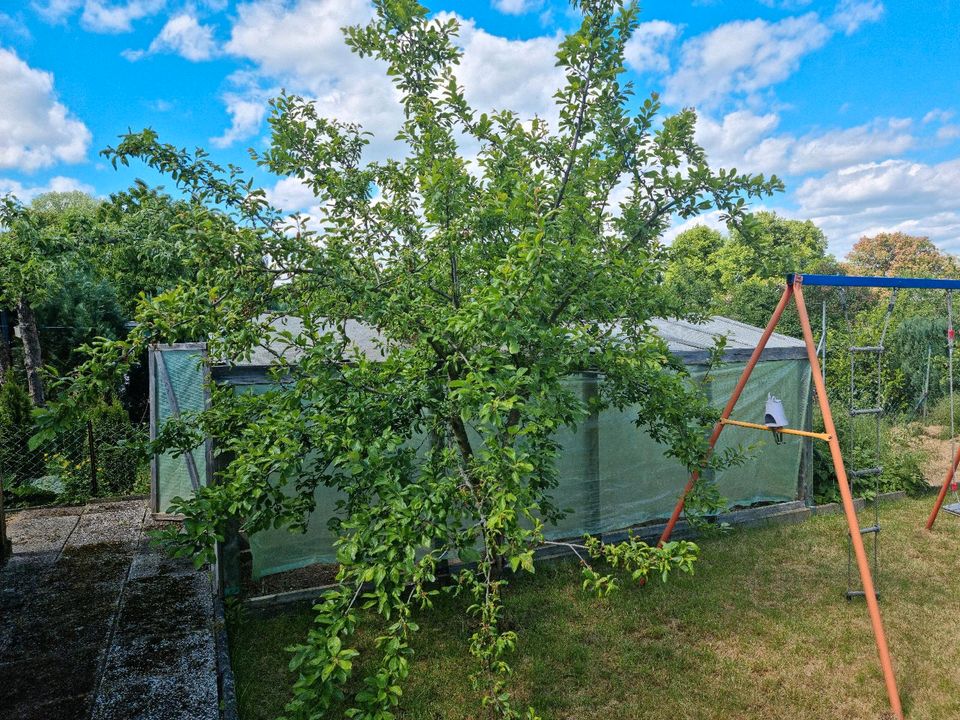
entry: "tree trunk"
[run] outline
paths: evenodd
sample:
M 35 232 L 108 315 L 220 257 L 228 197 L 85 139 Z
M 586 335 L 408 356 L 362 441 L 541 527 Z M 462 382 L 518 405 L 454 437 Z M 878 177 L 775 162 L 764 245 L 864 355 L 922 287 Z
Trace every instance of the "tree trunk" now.
M 13 365 L 12 351 L 9 339 L 9 313 L 5 310 L 0 310 L 0 386 L 2 386 Z
M 35 406 L 41 407 L 45 406 L 44 392 L 40 372 L 42 365 L 42 359 L 41 348 L 36 320 L 32 307 L 26 299 L 21 299 L 18 305 L 19 327 L 24 349 L 24 363 L 30 396 Z

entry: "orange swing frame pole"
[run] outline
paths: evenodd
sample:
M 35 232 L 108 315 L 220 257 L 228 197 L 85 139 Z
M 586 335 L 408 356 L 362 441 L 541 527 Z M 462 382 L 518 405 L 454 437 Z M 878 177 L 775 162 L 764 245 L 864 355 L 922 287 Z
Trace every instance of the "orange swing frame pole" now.
M 792 284 L 788 284 L 770 320 L 721 415 L 722 420 L 728 419 L 784 310 L 791 297 L 795 299 L 818 403 L 821 410 L 844 512 L 863 588 L 891 710 L 897 720 L 904 720 L 903 712 L 893 666 L 880 612 L 877 596 L 870 569 L 848 480 L 823 378 L 821 373 L 812 331 L 802 292 L 802 276 L 794 275 Z M 659 541 L 660 545 L 668 541 L 684 506 L 687 497 L 699 478 L 699 472 L 693 472 Z M 717 424 L 710 438 L 704 462 L 710 457 L 725 424 L 721 421 Z M 960 450 L 953 467 L 960 463 Z M 940 493 L 944 494 L 950 478 Z
M 704 457 L 704 464 L 709 459 L 725 426 L 724 420 L 729 418 L 735 407 L 751 374 L 760 358 L 765 347 L 770 337 L 773 333 L 793 293 L 793 287 L 787 284 L 777 306 L 766 327 L 726 405 L 708 441 L 708 448 Z M 659 547 L 669 540 L 683 510 L 687 497 L 700 478 L 699 470 L 694 470 L 691 475 L 679 498 L 658 542 Z
M 960 460 L 960 445 L 958 447 L 951 466 L 941 487 L 934 506 L 929 516 L 925 526 L 928 531 L 932 529 L 934 525 L 945 499 L 948 489 L 955 478 L 955 474 Z

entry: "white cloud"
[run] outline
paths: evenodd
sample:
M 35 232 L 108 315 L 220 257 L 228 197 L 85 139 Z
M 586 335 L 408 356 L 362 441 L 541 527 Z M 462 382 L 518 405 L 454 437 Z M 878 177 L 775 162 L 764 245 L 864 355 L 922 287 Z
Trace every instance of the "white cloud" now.
M 247 88 L 225 97 L 234 123 L 217 141 L 223 146 L 251 136 L 258 131 L 267 99 L 279 86 L 313 99 L 319 115 L 361 124 L 365 130 L 373 133 L 367 155 L 379 159 L 399 150 L 394 138 L 403 121 L 399 95 L 387 75 L 385 65 L 377 60 L 357 57 L 343 42 L 342 26 L 367 23 L 374 13 L 368 0 L 256 0 L 240 6 L 225 52 L 253 63 Z M 526 40 L 510 40 L 483 31 L 471 20 L 459 19 L 462 25 L 458 41 L 465 53 L 454 73 L 465 87 L 468 100 L 481 110 L 513 108 L 524 117 L 536 115 L 554 117 L 552 95 L 563 79 L 562 73 L 555 65 L 556 37 L 539 37 Z M 455 17 L 448 13 L 439 13 L 441 19 Z
M 46 21 L 52 23 L 58 23 L 62 22 L 70 15 L 77 11 L 83 4 L 83 0 L 46 0 L 44 3 L 39 0 L 34 0 L 32 6 L 39 16 Z
M 725 233 L 727 230 L 727 226 L 726 222 L 722 220 L 722 213 L 718 210 L 711 210 L 711 211 L 683 220 L 674 217 L 674 223 L 663 234 L 661 239 L 664 244 L 671 244 L 678 235 L 697 226 L 703 225 L 711 229 L 717 230 Z
M 128 32 L 132 30 L 132 22 L 159 13 L 165 6 L 167 0 L 129 0 L 116 4 L 103 0 L 86 0 L 81 18 L 81 24 L 86 28 L 97 32 L 112 33 Z
M 936 135 L 937 139 L 944 142 L 951 141 L 960 137 L 960 125 L 954 124 L 947 125 L 944 125 L 938 128 Z
M 23 203 L 27 203 L 37 196 L 49 192 L 59 192 L 80 191 L 92 195 L 96 194 L 94 187 L 73 178 L 61 176 L 55 176 L 44 185 L 25 185 L 19 181 L 8 178 L 0 178 L 0 196 L 12 194 Z
M 870 123 L 850 128 L 833 130 L 818 134 L 812 133 L 799 137 L 791 150 L 788 171 L 794 174 L 800 174 L 901 155 L 916 145 L 916 139 L 910 131 L 912 122 L 907 119 L 890 118 L 886 119 L 877 119 Z
M 944 209 L 955 207 L 955 190 L 960 184 L 960 160 L 956 159 L 933 165 L 892 159 L 881 162 L 859 164 L 832 172 L 822 177 L 806 180 L 797 191 L 798 200 L 807 208 L 824 212 L 832 212 L 855 205 L 875 207 L 895 205 L 899 207 L 930 207 L 932 203 Z
M 878 0 L 841 0 L 837 6 L 834 14 L 830 19 L 830 24 L 848 35 L 854 34 L 863 24 L 876 22 L 882 17 L 885 11 L 884 5 Z
M 457 17 L 461 24 L 459 43 L 463 50 L 463 57 L 454 71 L 459 82 L 464 86 L 467 99 L 475 108 L 483 111 L 508 109 L 516 112 L 525 120 L 535 115 L 553 121 L 557 115 L 553 95 L 564 82 L 563 71 L 556 66 L 556 51 L 560 36 L 542 36 L 524 40 L 510 40 L 478 28 L 473 20 Z
M 171 51 L 191 61 L 200 61 L 208 59 L 216 54 L 216 47 L 213 37 L 213 27 L 199 23 L 196 17 L 188 12 L 184 12 L 170 18 L 158 35 L 152 42 L 150 48 L 151 52 Z
M 761 4 L 769 7 L 781 9 L 792 10 L 800 9 L 811 4 L 812 0 L 759 0 Z
M 699 115 L 696 130 L 696 141 L 706 149 L 712 165 L 730 168 L 747 169 L 745 156 L 778 126 L 780 119 L 776 112 L 759 115 L 747 110 L 740 110 L 726 114 L 719 122 L 703 112 Z
M 273 207 L 289 212 L 294 212 L 303 210 L 317 204 L 317 199 L 311 189 L 298 178 L 294 177 L 281 178 L 271 189 L 266 190 L 267 199 Z
M 224 97 L 227 111 L 231 119 L 231 124 L 222 135 L 209 139 L 215 147 L 222 148 L 228 147 L 239 141 L 249 138 L 257 133 L 267 112 L 267 99 L 263 93 L 255 91 L 245 93 L 227 93 Z
M 935 108 L 925 114 L 923 118 L 923 123 L 925 124 L 934 123 L 948 123 L 955 115 L 954 111 Z
M 29 39 L 31 36 L 30 32 L 19 13 L 17 17 L 6 13 L 0 12 L 0 33 L 6 32 L 13 36 L 23 39 Z
M 221 146 L 249 137 L 257 131 L 266 111 L 266 100 L 279 86 L 314 99 L 321 115 L 359 123 L 376 135 L 372 142 L 377 156 L 384 155 L 402 121 L 401 110 L 383 64 L 375 60 L 357 58 L 344 43 L 341 27 L 367 22 L 373 15 L 368 0 L 298 0 L 291 2 L 276 0 L 258 0 L 239 6 L 236 21 L 225 49 L 228 54 L 251 61 L 255 68 L 245 78 L 246 89 L 225 96 L 234 124 L 219 140 Z
M 521 15 L 539 9 L 543 4 L 543 0 L 492 0 L 493 7 L 504 14 L 517 15 Z
M 31 171 L 61 162 L 83 162 L 92 134 L 82 122 L 73 117 L 65 106 L 56 99 L 52 74 L 31 68 L 13 52 L 0 48 L 0 107 L 5 108 L 0 115 L 0 168 L 14 168 Z
M 41 17 L 48 22 L 61 23 L 82 8 L 81 23 L 84 28 L 95 32 L 110 33 L 131 32 L 133 22 L 159 13 L 166 6 L 166 0 L 79 0 L 35 0 L 33 6 Z
M 720 122 L 707 115 L 701 115 L 697 127 L 697 140 L 707 151 L 713 165 L 754 172 L 800 175 L 902 154 L 916 145 L 918 139 L 911 133 L 911 120 L 896 118 L 878 119 L 856 127 L 809 132 L 799 137 L 791 134 L 772 134 L 781 120 L 775 112 L 759 115 L 743 109 L 726 114 Z
M 802 58 L 825 44 L 832 33 L 814 12 L 797 17 L 791 17 L 775 22 L 768 22 L 760 19 L 727 23 L 687 41 L 682 45 L 680 66 L 667 80 L 664 100 L 671 105 L 714 105 L 731 95 L 751 95 L 784 80 L 797 69 Z
M 121 54 L 130 61 L 138 60 L 147 54 L 170 52 L 194 62 L 207 60 L 215 56 L 218 51 L 213 35 L 213 27 L 201 24 L 195 16 L 189 12 L 183 12 L 170 18 L 150 45 L 148 51 L 136 50 L 125 50 Z
M 901 231 L 929 236 L 943 248 L 953 251 L 960 250 L 960 219 L 954 189 L 960 185 L 960 159 L 931 164 L 892 159 L 880 162 L 860 164 L 830 172 L 820 177 L 806 179 L 797 191 L 798 215 L 808 217 L 822 227 L 838 250 L 847 250 L 861 235 L 871 235 L 883 231 Z
M 680 26 L 661 20 L 655 20 L 639 24 L 626 46 L 624 52 L 626 64 L 636 72 L 667 72 L 670 68 L 670 61 L 667 52 L 681 30 Z
M 237 7 L 238 14 L 227 48 L 228 53 L 255 62 L 260 73 L 284 80 L 290 80 L 318 93 L 338 87 L 339 76 L 371 70 L 370 66 L 357 58 L 344 43 L 341 27 L 369 21 L 374 13 L 368 0 L 296 0 L 292 2 L 281 0 L 255 0 Z

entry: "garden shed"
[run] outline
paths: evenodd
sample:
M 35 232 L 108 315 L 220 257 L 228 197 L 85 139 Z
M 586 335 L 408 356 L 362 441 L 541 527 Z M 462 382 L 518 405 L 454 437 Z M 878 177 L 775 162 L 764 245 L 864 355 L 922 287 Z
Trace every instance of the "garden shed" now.
M 636 426 L 634 413 L 610 410 L 590 417 L 574 430 L 561 432 L 560 483 L 553 496 L 558 506 L 571 512 L 547 533 L 554 539 L 577 537 L 585 533 L 610 533 L 661 520 L 669 515 L 688 476 L 684 468 L 663 453 L 663 448 Z M 208 383 L 232 387 L 238 392 L 261 392 L 271 387 L 269 351 L 256 352 L 247 362 L 229 366 L 208 362 L 202 342 L 154 347 L 150 354 L 151 436 L 171 417 L 201 410 L 209 396 Z M 780 446 L 768 437 L 733 429 L 722 435 L 718 450 L 738 444 L 751 447 L 747 462 L 717 473 L 716 482 L 730 509 L 809 499 L 811 478 L 809 442 L 792 437 Z M 706 392 L 720 404 L 724 404 L 761 336 L 762 329 L 716 315 L 701 325 L 679 320 L 656 320 L 656 329 L 672 351 L 686 365 L 695 379 L 704 377 L 716 337 L 727 337 L 723 363 L 711 371 Z M 780 398 L 792 427 L 809 429 L 811 421 L 811 372 L 803 341 L 774 333 L 734 413 L 735 418 L 762 423 L 768 393 Z M 317 505 L 305 534 L 294 534 L 284 530 L 268 530 L 247 538 L 228 540 L 220 554 L 250 553 L 246 565 L 254 579 L 335 559 L 334 539 L 327 526 L 338 499 L 336 491 L 322 486 L 317 491 Z M 168 454 L 154 456 L 151 469 L 153 512 L 166 514 L 174 496 L 188 497 L 198 485 L 212 482 L 217 440 L 211 438 L 190 454 L 178 457 Z M 375 359 L 379 353 L 374 330 L 355 323 L 347 325 L 347 334 L 362 352 Z M 597 392 L 603 377 L 587 372 L 568 379 L 585 397 Z M 296 320 L 285 320 L 283 329 L 296 332 Z M 235 558 L 223 557 L 227 565 L 236 566 Z

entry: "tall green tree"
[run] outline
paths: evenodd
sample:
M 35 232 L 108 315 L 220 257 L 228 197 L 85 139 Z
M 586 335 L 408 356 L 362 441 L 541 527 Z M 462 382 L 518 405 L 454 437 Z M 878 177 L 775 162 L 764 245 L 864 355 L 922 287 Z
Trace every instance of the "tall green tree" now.
M 317 623 L 294 653 L 292 667 L 298 675 L 289 716 L 320 719 L 346 706 L 350 718 L 393 718 L 409 668 L 414 608 L 431 605 L 438 563 L 458 559 L 464 563 L 452 588 L 469 596 L 476 690 L 488 712 L 504 718 L 520 717 L 506 686 L 516 634 L 503 626 L 501 598 L 512 572 L 534 571 L 534 552 L 559 512 L 550 495 L 557 482 L 557 432 L 604 408 L 632 408 L 637 422 L 689 468 L 702 464 L 705 431 L 717 414 L 651 327 L 654 317 L 690 314 L 662 282 L 667 254 L 659 239 L 674 217 L 688 218 L 712 207 L 739 219 L 748 200 L 780 189 L 780 181 L 710 168 L 694 138 L 695 114 L 688 110 L 663 118 L 656 96 L 638 100 L 622 78 L 624 47 L 637 25 L 637 4 L 598 0 L 574 3 L 584 16 L 579 29 L 561 41 L 556 57 L 567 79 L 557 93 L 558 126 L 503 110 L 489 115 L 472 109 L 455 78 L 457 21 L 429 19 L 427 10 L 412 0 L 379 0 L 371 23 L 346 29 L 347 42 L 358 54 L 382 60 L 402 97 L 404 155 L 384 162 L 363 162 L 367 136 L 359 126 L 319 117 L 312 102 L 286 95 L 273 103 L 271 148 L 257 159 L 274 174 L 298 178 L 312 189 L 324 214 L 312 222 L 280 216 L 237 171 L 223 172 L 201 151 L 191 153 L 161 143 L 151 130 L 129 136 L 106 154 L 117 164 L 139 159 L 174 178 L 190 200 L 191 222 L 201 229 L 183 240 L 197 271 L 191 281 L 140 303 L 137 329 L 125 341 L 100 343 L 48 423 L 62 422 L 150 342 L 208 338 L 209 354 L 230 362 L 262 346 L 274 352 L 277 386 L 262 395 L 215 393 L 211 408 L 172 427 L 165 439 L 184 448 L 213 433 L 231 459 L 215 483 L 177 507 L 187 517 L 184 533 L 167 539 L 201 560 L 231 519 L 250 532 L 276 526 L 303 528 L 318 484 L 334 486 L 346 495 L 338 529 L 339 584 L 317 605 Z M 584 586 L 605 595 L 617 581 L 593 566 L 604 558 L 640 579 L 690 569 L 697 548 L 683 541 L 655 549 L 637 541 L 608 546 L 592 539 L 570 545 L 584 562 Z M 352 683 L 360 609 L 380 614 L 385 623 L 368 676 Z M 564 381 L 584 369 L 605 377 L 599 396 L 587 402 Z M 371 358 L 351 337 L 354 320 L 377 330 L 377 349 Z M 283 315 L 300 320 L 301 332 L 279 329 Z
M 960 271 L 960 267 L 955 257 L 941 250 L 927 237 L 910 235 L 900 232 L 880 233 L 872 237 L 862 237 L 853 247 L 847 257 L 847 261 L 851 274 L 911 277 L 955 277 Z
M 78 191 L 41 194 L 26 207 L 8 197 L 0 215 L 0 305 L 16 311 L 24 346 L 23 359 L 32 397 L 39 406 L 44 402 L 42 367 L 46 365 L 61 373 L 73 369 L 79 348 L 97 337 L 116 339 L 124 334 L 141 296 L 156 296 L 191 275 L 196 268 L 184 266 L 183 237 L 203 230 L 189 224 L 188 203 L 139 182 L 103 202 Z M 13 363 L 5 344 L 0 349 L 0 367 Z
M 703 225 L 698 225 L 677 236 L 670 245 L 667 255 L 668 259 L 665 275 L 665 281 L 678 297 L 686 298 L 689 312 L 694 313 L 699 309 L 705 316 L 716 310 L 718 303 L 718 294 L 721 290 L 723 278 L 717 258 L 726 241 L 725 236 L 719 231 Z
M 697 226 L 677 236 L 670 247 L 667 280 L 678 295 L 685 298 L 692 312 L 699 308 L 702 314 L 720 314 L 755 325 L 765 326 L 783 290 L 786 274 L 795 272 L 844 274 L 843 268 L 827 251 L 827 241 L 823 232 L 812 222 L 788 219 L 764 210 L 748 217 L 726 235 L 703 226 Z M 782 321 L 778 331 L 799 336 L 799 321 L 791 305 Z M 819 288 L 811 288 L 807 299 L 812 311 L 826 295 Z M 831 320 L 842 320 L 843 314 L 839 305 L 831 305 Z
M 100 202 L 81 191 L 42 193 L 26 207 L 10 195 L 0 200 L 0 306 L 16 310 L 23 347 L 23 362 L 31 399 L 40 408 L 46 403 L 42 367 L 48 359 L 40 327 L 45 325 L 53 331 L 52 337 L 71 338 L 76 336 L 78 327 L 91 319 L 90 312 L 79 318 L 68 312 L 82 302 L 84 278 L 88 279 L 92 271 L 85 245 L 92 232 Z M 86 304 L 89 309 L 112 304 L 109 291 L 104 295 L 101 287 L 100 298 Z M 91 338 L 110 323 L 94 323 L 93 327 L 79 329 Z M 76 302 L 67 302 L 72 293 Z M 66 353 L 56 353 L 58 359 Z M 92 287 L 88 281 L 86 291 Z
M 38 196 L 30 207 L 24 207 L 14 198 L 7 196 L 0 201 L 0 305 L 16 310 L 23 347 L 24 368 L 31 398 L 39 408 L 46 404 L 42 375 L 43 355 L 35 308 L 58 290 L 67 266 L 73 261 L 75 246 L 71 239 L 71 233 L 88 222 L 95 210 L 82 193 L 70 195 L 66 198 Z
M 204 230 L 193 223 L 187 200 L 176 200 L 160 189 L 150 187 L 138 180 L 128 189 L 113 195 L 99 206 L 94 231 L 87 242 L 96 277 L 112 287 L 125 318 L 132 318 L 141 296 L 153 297 L 175 286 L 195 273 L 198 268 L 186 265 L 192 259 L 185 249 L 185 239 Z

